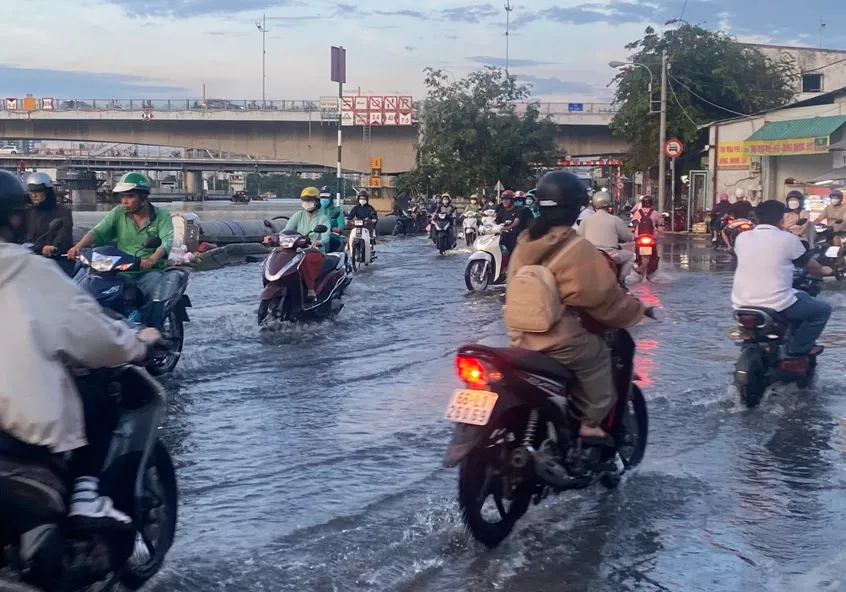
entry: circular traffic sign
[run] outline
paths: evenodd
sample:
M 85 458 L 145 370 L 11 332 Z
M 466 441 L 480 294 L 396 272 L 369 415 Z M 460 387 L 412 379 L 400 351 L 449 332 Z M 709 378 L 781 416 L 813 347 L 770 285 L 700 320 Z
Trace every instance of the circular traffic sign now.
M 676 158 L 680 156 L 683 152 L 683 145 L 681 141 L 676 138 L 671 139 L 667 140 L 664 146 L 664 152 L 667 157 L 672 158 Z
M 623 182 L 618 182 L 616 186 L 618 190 L 619 189 L 623 189 L 624 187 L 624 186 Z

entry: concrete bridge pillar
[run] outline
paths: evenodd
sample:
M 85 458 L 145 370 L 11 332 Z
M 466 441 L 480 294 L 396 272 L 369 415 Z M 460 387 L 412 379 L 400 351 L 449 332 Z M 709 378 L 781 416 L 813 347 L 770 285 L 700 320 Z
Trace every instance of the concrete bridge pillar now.
M 185 185 L 185 192 L 197 196 L 204 194 L 203 185 L 203 180 L 202 171 L 187 171 L 184 173 Z
M 85 169 L 59 169 L 56 176 L 58 181 L 61 181 L 70 191 L 73 209 L 93 209 L 97 202 L 96 191 L 100 184 L 94 171 Z

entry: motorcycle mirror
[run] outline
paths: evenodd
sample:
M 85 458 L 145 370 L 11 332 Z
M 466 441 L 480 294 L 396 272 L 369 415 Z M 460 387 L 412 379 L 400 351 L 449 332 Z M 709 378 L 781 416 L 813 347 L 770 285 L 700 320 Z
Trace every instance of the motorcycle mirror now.
M 49 231 L 54 232 L 58 230 L 63 227 L 64 223 L 65 222 L 61 219 L 56 218 L 58 219 L 54 219 L 49 223 L 48 227 Z
M 320 225 L 316 226 L 313 232 L 314 233 L 319 234 L 327 232 L 328 228 L 324 225 Z
M 843 223 L 843 219 L 838 219 L 834 221 L 836 224 L 841 224 Z
M 150 236 L 143 241 L 142 246 L 147 249 L 153 249 L 157 248 L 161 246 L 162 242 L 161 238 L 154 236 Z
M 806 218 L 799 218 L 801 219 L 797 220 L 796 225 L 802 225 L 806 223 L 807 223 L 808 219 Z
M 270 221 L 265 219 L 263 222 L 263 225 L 268 228 L 274 231 L 275 231 L 275 227 L 273 225 Z

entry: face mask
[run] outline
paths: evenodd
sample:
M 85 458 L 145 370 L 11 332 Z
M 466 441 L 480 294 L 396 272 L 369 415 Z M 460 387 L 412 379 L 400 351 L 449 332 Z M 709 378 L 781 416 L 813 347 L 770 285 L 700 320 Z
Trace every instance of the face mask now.
M 788 207 L 791 209 L 798 209 L 800 205 L 800 202 L 796 200 L 792 200 L 788 201 Z
M 311 212 L 315 210 L 317 206 L 318 205 L 311 201 L 303 201 L 301 205 L 304 210 L 308 212 Z
M 367 204 L 367 200 L 365 200 L 362 199 L 358 201 L 360 205 L 365 205 Z
M 842 203 L 842 199 L 838 198 L 833 198 L 835 199 L 831 199 L 831 204 L 837 206 L 841 204 Z
M 533 205 L 534 201 L 535 200 L 530 199 L 526 199 L 525 204 L 529 206 Z
M 331 203 L 331 199 L 329 198 L 321 198 L 320 201 L 322 207 L 328 207 L 330 204 Z

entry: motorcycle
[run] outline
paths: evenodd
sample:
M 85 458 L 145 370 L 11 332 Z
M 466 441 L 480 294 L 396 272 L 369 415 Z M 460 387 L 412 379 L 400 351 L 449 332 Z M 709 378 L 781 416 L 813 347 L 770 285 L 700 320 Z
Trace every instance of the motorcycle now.
M 635 240 L 635 269 L 638 274 L 647 279 L 650 279 L 658 269 L 659 261 L 659 257 L 657 247 L 657 241 L 654 235 L 650 234 L 639 234 Z
M 611 349 L 614 380 L 619 399 L 601 425 L 614 440 L 615 447 L 585 446 L 579 436 L 579 415 L 568 395 L 575 383 L 574 375 L 568 368 L 542 353 L 527 350 L 471 345 L 461 346 L 456 357 L 457 373 L 467 388 L 455 391 L 446 410 L 446 419 L 457 424 L 443 462 L 447 469 L 459 465 L 458 499 L 464 523 L 475 538 L 490 548 L 495 548 L 507 537 L 531 503 L 538 504 L 550 493 L 585 488 L 598 481 L 608 488 L 617 487 L 623 474 L 640 463 L 645 453 L 648 433 L 648 414 L 645 400 L 633 371 L 635 344 L 627 330 L 605 330 L 605 338 Z M 488 497 L 492 497 L 497 510 L 489 512 L 483 510 Z
M 425 207 L 414 205 L 411 210 L 411 216 L 413 220 L 413 232 L 418 233 L 422 233 L 426 232 L 428 217 Z
M 468 247 L 472 246 L 476 240 L 478 235 L 478 227 L 479 221 L 476 215 L 472 214 L 464 217 L 462 222 L 464 239 Z
M 145 297 L 136 287 L 127 285 L 119 273 L 139 270 L 141 261 L 137 256 L 122 252 L 113 245 L 83 249 L 80 253 L 77 262 L 78 269 L 73 280 L 96 299 L 103 308 L 117 313 L 133 324 L 145 324 L 143 309 L 145 305 Z M 178 267 L 166 269 L 151 300 L 164 303 L 164 321 L 162 327 L 158 327 L 164 339 L 173 345 L 164 355 L 150 359 L 146 369 L 155 376 L 172 372 L 180 359 L 184 341 L 184 323 L 190 321 L 187 311 L 192 305 L 189 297 L 185 294 L 191 269 Z M 152 236 L 145 239 L 143 246 L 147 249 L 154 249 L 161 245 L 161 238 Z
M 433 238 L 440 255 L 444 255 L 447 251 L 456 248 L 456 240 L 452 218 L 446 212 L 440 212 L 432 219 L 433 231 Z
M 395 237 L 401 235 L 403 236 L 407 235 L 409 231 L 413 231 L 414 220 L 409 212 L 400 208 L 397 214 L 397 219 L 392 233 Z
M 822 265 L 831 267 L 834 271 L 834 277 L 840 282 L 846 275 L 846 246 L 834 246 L 834 229 L 824 224 L 815 224 L 816 235 L 814 248 L 822 253 L 817 261 Z M 841 224 L 843 220 L 836 220 L 835 224 Z
M 470 292 L 484 292 L 489 285 L 505 284 L 507 276 L 507 269 L 510 253 L 504 253 L 500 241 L 500 234 L 502 230 L 502 225 L 486 224 L 482 228 L 482 233 L 473 244 L 474 252 L 469 258 L 465 273 L 465 284 Z
M 42 447 L 26 444 L 0 431 L 0 566 L 5 574 L 0 579 L 0 589 L 4 589 L 5 577 L 12 577 L 46 592 L 81 592 L 98 583 L 97 590 L 111 590 L 119 584 L 133 590 L 140 588 L 160 570 L 173 541 L 177 522 L 178 492 L 175 470 L 169 453 L 158 437 L 158 430 L 166 414 L 167 394 L 151 375 L 139 366 L 127 365 L 122 367 L 96 370 L 75 379 L 80 390 L 88 388 L 106 389 L 119 403 L 120 413 L 100 482 L 100 492 L 112 498 L 115 507 L 133 519 L 133 525 L 125 529 L 94 531 L 68 528 L 66 503 L 73 488 L 73 477 L 65 460 Z
M 737 220 L 730 218 L 726 218 L 721 234 L 722 234 L 723 230 L 728 238 L 728 247 L 730 252 L 734 257 L 734 247 L 737 237 L 742 233 L 752 229 L 756 226 L 752 221 L 744 219 Z
M 796 328 L 778 312 L 767 308 L 743 307 L 735 310 L 734 315 L 737 322 L 736 342 L 741 348 L 741 353 L 735 365 L 734 382 L 738 389 L 741 401 L 747 408 L 756 407 L 760 402 L 767 387 L 777 382 L 795 382 L 801 389 L 809 386 L 813 379 L 817 363 L 816 356 L 794 357 L 787 356 L 787 347 Z M 822 279 L 809 276 L 804 269 L 795 269 L 793 287 L 814 296 L 818 295 L 821 289 Z
M 372 252 L 372 244 L 371 231 L 369 225 L 369 221 L 358 219 L 353 221 L 353 227 L 348 239 L 347 249 L 353 270 L 357 270 L 362 265 L 369 266 L 376 257 Z
M 48 230 L 44 233 L 35 239 L 34 243 L 23 243 L 22 246 L 29 249 L 36 255 L 43 256 L 42 250 L 44 246 L 44 242 L 47 236 L 61 229 L 64 225 L 63 219 L 53 219 L 48 225 Z M 72 278 L 75 272 L 75 266 L 73 262 L 63 258 L 64 254 L 57 252 L 47 258 L 53 259 L 64 273 L 68 276 Z
M 325 259 L 316 283 L 316 298 L 312 303 L 306 300 L 307 290 L 304 285 L 300 271 L 300 267 L 304 259 L 303 250 L 308 249 L 310 244 L 309 237 L 287 230 L 280 235 L 279 245 L 267 256 L 262 265 L 263 284 L 257 316 L 258 324 L 263 325 L 270 320 L 296 322 L 306 320 L 320 320 L 337 315 L 343 307 L 341 299 L 352 278 L 347 269 L 347 257 L 345 253 L 330 253 L 325 255 Z M 328 231 L 325 226 L 319 224 L 311 234 L 319 234 Z

